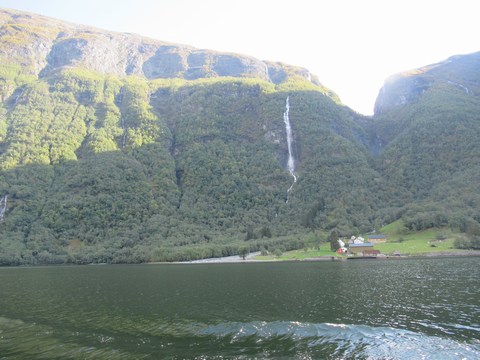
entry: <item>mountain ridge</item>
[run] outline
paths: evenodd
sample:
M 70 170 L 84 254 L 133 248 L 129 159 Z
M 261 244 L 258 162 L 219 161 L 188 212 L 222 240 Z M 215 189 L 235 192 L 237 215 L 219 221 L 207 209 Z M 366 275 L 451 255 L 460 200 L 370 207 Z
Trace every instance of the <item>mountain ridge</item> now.
M 374 106 L 374 111 L 375 115 L 379 115 L 397 106 L 413 103 L 425 92 L 436 83 L 441 82 L 445 82 L 455 86 L 468 93 L 475 95 L 480 95 L 480 88 L 477 81 L 472 81 L 469 79 L 477 79 L 480 75 L 478 64 L 480 60 L 480 52 L 460 55 L 454 55 L 443 61 L 393 75 L 386 80 L 384 85 L 380 90 Z
M 317 77 L 304 68 L 271 61 L 262 61 L 250 56 L 195 48 L 194 46 L 170 43 L 134 34 L 102 30 L 94 27 L 74 24 L 43 16 L 12 10 L 0 9 L 0 24 L 2 28 L 2 44 L 0 44 L 0 59 L 17 59 L 22 67 L 28 72 L 41 77 L 65 67 L 80 66 L 97 72 L 119 76 L 135 75 L 144 77 L 150 80 L 160 78 L 183 78 L 190 80 L 202 78 L 230 76 L 239 77 L 254 77 L 278 84 L 285 82 L 289 76 L 299 76 L 318 86 L 331 96 L 337 98 L 336 94 L 321 85 Z M 22 36 L 15 35 L 22 32 Z

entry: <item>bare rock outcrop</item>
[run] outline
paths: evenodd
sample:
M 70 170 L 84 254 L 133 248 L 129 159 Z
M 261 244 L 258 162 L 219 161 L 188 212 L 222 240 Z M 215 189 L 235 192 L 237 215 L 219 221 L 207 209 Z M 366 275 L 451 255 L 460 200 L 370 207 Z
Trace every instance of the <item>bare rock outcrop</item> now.
M 119 76 L 134 75 L 149 79 L 166 78 L 182 78 L 190 80 L 212 77 L 251 77 L 258 78 L 278 84 L 287 80 L 289 76 L 298 76 L 320 85 L 317 78 L 312 76 L 307 69 L 279 63 L 267 62 L 248 56 L 231 53 L 224 53 L 156 40 L 129 33 L 120 33 L 69 23 L 39 15 L 12 10 L 0 9 L 0 61 L 9 62 L 15 59 L 25 72 L 45 77 L 67 67 L 81 67 L 101 73 Z

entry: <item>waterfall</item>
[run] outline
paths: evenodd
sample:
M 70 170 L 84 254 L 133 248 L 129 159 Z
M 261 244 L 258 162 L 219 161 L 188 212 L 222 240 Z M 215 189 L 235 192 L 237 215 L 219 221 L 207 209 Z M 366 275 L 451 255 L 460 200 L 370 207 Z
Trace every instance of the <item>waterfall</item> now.
M 465 93 L 469 94 L 470 92 L 470 90 L 468 88 L 461 84 L 453 82 L 448 80 L 447 83 L 452 84 L 452 85 L 460 87 L 461 89 L 465 91 Z
M 268 66 L 267 64 L 263 64 L 265 65 L 265 75 L 266 79 L 270 82 L 272 82 L 271 77 L 270 79 Z
M 123 130 L 123 132 L 121 140 L 121 149 L 124 149 L 125 147 L 127 134 L 127 130 L 125 122 L 125 120 L 122 116 L 121 119 L 121 126 Z
M 289 117 L 289 112 L 290 108 L 289 101 L 289 97 L 287 97 L 286 102 L 286 109 L 284 113 L 284 121 L 286 129 L 287 141 L 288 155 L 287 168 L 293 178 L 293 182 L 287 191 L 287 198 L 286 203 L 288 203 L 289 194 L 297 180 L 297 177 L 295 173 L 295 160 L 293 156 L 292 149 L 292 145 L 293 139 L 291 125 Z
M 7 201 L 8 197 L 6 194 L 0 201 L 0 221 L 1 223 L 4 219 L 5 209 L 6 211 L 7 205 Z

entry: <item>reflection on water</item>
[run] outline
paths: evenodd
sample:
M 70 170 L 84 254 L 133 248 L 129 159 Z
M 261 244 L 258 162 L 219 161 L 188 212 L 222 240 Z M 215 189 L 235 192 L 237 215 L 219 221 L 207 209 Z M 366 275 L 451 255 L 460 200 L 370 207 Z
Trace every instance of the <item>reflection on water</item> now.
M 480 359 L 480 258 L 456 259 L 416 259 L 380 261 L 254 264 L 164 265 L 79 267 L 0 268 L 0 358 L 61 359 L 224 358 L 366 358 L 373 359 L 396 358 Z

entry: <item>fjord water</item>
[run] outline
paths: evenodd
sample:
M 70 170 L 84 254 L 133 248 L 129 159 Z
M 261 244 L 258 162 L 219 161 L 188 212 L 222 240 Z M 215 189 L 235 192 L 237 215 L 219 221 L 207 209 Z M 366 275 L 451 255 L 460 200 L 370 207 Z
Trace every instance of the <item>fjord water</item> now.
M 440 259 L 422 259 L 278 263 L 72 266 L 24 268 L 0 268 L 0 359 L 249 359 L 254 358 L 335 359 L 339 358 L 372 359 L 473 359 L 480 358 L 480 258 L 444 258 Z

